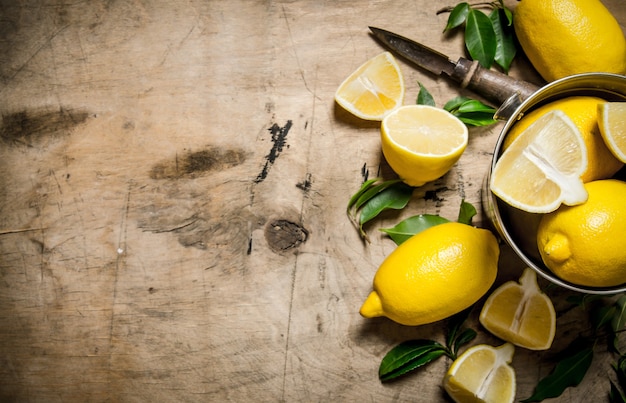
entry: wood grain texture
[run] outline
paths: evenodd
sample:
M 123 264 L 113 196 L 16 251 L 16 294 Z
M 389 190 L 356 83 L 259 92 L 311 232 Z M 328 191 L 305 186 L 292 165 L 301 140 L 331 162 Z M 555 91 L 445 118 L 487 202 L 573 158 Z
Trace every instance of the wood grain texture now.
M 337 85 L 360 64 L 383 50 L 367 33 L 368 24 L 394 30 L 455 57 L 463 55 L 462 37 L 441 34 L 448 15 L 435 12 L 447 4 L 423 0 L 354 2 L 336 1 L 153 0 L 68 2 L 0 0 L 0 324 L 0 400 L 9 402 L 380 401 L 446 402 L 440 384 L 449 362 L 443 359 L 416 374 L 386 385 L 377 379 L 379 361 L 392 346 L 410 338 L 443 338 L 442 323 L 414 328 L 399 326 L 385 319 L 365 320 L 357 313 L 379 264 L 395 246 L 375 228 L 392 225 L 405 216 L 427 212 L 455 218 L 462 198 L 479 207 L 481 186 L 500 126 L 471 130 L 471 144 L 457 165 L 444 177 L 417 190 L 407 211 L 389 214 L 368 229 L 373 243 L 363 244 L 345 214 L 346 201 L 366 177 L 391 176 L 379 149 L 378 126 L 356 121 L 332 102 Z M 538 380 L 550 371 L 552 354 L 517 350 L 513 364 L 519 376 L 518 398 L 527 397 Z M 608 390 L 611 357 L 600 351 L 585 382 L 554 401 L 585 402 L 591 394 L 602 399 Z M 407 87 L 406 103 L 414 103 L 421 81 L 440 104 L 462 93 L 452 84 L 401 63 Z M 565 290 L 552 290 L 560 316 L 556 352 L 581 332 L 579 314 L 568 310 Z M 523 265 L 503 245 L 498 282 L 519 277 Z M 535 81 L 538 77 L 521 58 L 510 74 Z M 605 1 L 625 27 L 626 13 L 619 0 Z M 482 331 L 477 342 L 500 343 Z M 480 213 L 475 222 L 485 224 Z

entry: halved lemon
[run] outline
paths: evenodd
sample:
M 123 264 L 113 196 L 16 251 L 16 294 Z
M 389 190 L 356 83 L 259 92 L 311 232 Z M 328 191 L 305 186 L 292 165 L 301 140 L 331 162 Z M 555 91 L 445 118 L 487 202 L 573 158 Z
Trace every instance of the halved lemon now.
M 381 121 L 389 112 L 402 105 L 405 89 L 401 71 L 392 53 L 384 52 L 367 61 L 342 82 L 335 94 L 335 101 L 349 112 L 360 118 L 367 120 Z
M 474 402 L 503 403 L 514 402 L 516 390 L 516 377 L 514 369 L 509 365 L 512 360 L 515 348 L 512 344 L 506 343 L 498 347 L 481 344 L 469 348 L 453 362 L 446 375 L 443 382 L 444 389 L 453 400 L 458 403 Z
M 495 290 L 487 299 L 480 313 L 479 321 L 489 332 L 505 341 L 530 350 L 545 350 L 550 348 L 554 339 L 556 326 L 556 314 L 551 299 L 539 289 L 535 272 L 531 268 L 526 268 L 518 282 L 512 281 L 506 282 Z
M 606 102 L 598 105 L 598 123 L 601 134 L 607 146 L 616 158 L 622 162 L 626 163 L 626 102 Z
M 456 117 L 444 109 L 423 105 L 405 105 L 392 111 L 383 119 L 381 127 L 381 142 L 383 154 L 390 166 L 404 182 L 411 186 L 419 186 L 439 178 L 449 171 L 459 159 L 466 148 L 468 141 L 468 130 L 466 125 Z
M 519 135 L 508 147 L 497 161 L 491 176 L 490 188 L 494 194 L 508 204 L 521 210 L 533 213 L 546 213 L 556 210 L 561 204 L 574 205 L 585 202 L 588 196 L 580 176 L 586 171 L 588 162 L 586 145 L 580 131 L 568 116 L 559 110 L 554 110 L 542 116 Z

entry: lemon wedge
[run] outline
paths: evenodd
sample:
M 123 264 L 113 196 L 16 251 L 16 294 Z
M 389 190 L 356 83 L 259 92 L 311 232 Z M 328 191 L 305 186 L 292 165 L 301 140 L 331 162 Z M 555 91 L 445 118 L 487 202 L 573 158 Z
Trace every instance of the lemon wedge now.
M 568 116 L 560 110 L 554 110 L 542 116 L 520 134 L 508 147 L 497 161 L 491 176 L 490 187 L 492 192 L 506 203 L 521 210 L 533 213 L 546 213 L 556 210 L 561 204 L 572 205 L 580 204 L 586 201 L 588 196 L 581 179 L 582 174 L 586 171 L 588 162 L 586 145 L 580 131 Z
M 602 137 L 614 156 L 622 162 L 626 163 L 626 102 L 609 102 L 598 105 L 598 123 Z
M 349 112 L 358 117 L 366 120 L 381 121 L 389 112 L 402 105 L 405 89 L 401 71 L 392 53 L 384 52 L 367 61 L 346 78 L 336 91 L 335 96 L 336 102 Z
M 469 348 L 453 362 L 444 378 L 443 385 L 449 396 L 457 403 L 475 402 L 496 403 L 508 403 L 514 401 L 516 390 L 516 380 L 515 371 L 509 364 L 512 360 L 515 348 L 512 344 L 506 343 L 498 347 L 481 344 Z
M 456 117 L 444 109 L 425 105 L 405 105 L 392 111 L 383 119 L 381 127 L 381 141 L 383 154 L 390 166 L 404 182 L 411 186 L 419 186 L 439 178 L 449 171 L 462 155 L 468 143 L 468 127 Z
M 549 297 L 540 290 L 537 283 L 536 273 L 531 268 L 526 268 L 518 282 L 512 281 L 506 282 L 495 290 L 487 299 L 481 311 L 479 318 L 480 323 L 492 334 L 515 345 L 532 350 L 545 350 L 550 348 L 554 339 L 556 326 L 556 315 L 554 307 Z

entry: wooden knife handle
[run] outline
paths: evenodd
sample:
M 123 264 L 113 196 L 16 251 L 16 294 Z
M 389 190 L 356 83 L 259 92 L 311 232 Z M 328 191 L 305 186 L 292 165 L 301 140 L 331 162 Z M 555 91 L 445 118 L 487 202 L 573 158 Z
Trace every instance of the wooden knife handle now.
M 521 80 L 516 79 L 498 71 L 487 69 L 480 66 L 477 61 L 471 61 L 460 57 L 457 63 L 451 78 L 460 83 L 462 88 L 467 88 L 500 106 L 513 95 L 518 93 L 523 101 L 540 88 L 537 85 Z

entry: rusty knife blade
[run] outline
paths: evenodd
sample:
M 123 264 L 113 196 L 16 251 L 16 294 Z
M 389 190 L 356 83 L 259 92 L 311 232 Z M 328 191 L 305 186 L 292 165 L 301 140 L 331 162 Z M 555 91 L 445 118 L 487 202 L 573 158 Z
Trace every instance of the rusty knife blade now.
M 391 49 L 401 56 L 422 68 L 434 74 L 438 75 L 445 74 L 449 76 L 453 74 L 456 63 L 452 61 L 445 55 L 424 45 L 399 35 L 386 30 L 370 26 L 369 28 L 377 39 L 387 47 Z
M 437 51 L 419 43 L 381 28 L 369 27 L 375 37 L 384 45 L 400 56 L 422 68 L 437 75 L 445 75 L 459 84 L 461 88 L 466 88 L 484 97 L 498 106 L 509 103 L 515 98 L 522 100 L 526 99 L 540 88 L 536 84 L 512 78 L 506 74 L 480 66 L 477 61 L 471 61 L 462 57 L 453 62 L 449 57 Z

